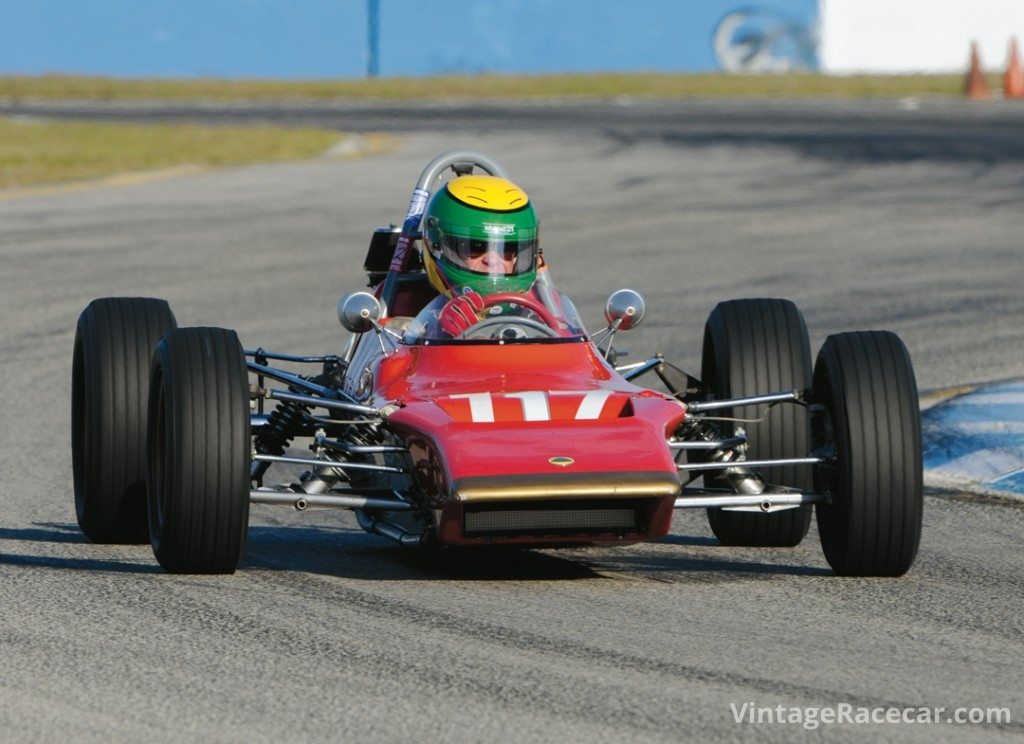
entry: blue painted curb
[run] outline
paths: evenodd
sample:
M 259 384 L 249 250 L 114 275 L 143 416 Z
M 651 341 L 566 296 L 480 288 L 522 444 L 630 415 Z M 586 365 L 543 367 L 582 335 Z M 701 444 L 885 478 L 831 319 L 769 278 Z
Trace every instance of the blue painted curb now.
M 1011 381 L 984 386 L 940 402 L 922 412 L 922 426 L 925 485 L 1024 500 L 1024 381 Z

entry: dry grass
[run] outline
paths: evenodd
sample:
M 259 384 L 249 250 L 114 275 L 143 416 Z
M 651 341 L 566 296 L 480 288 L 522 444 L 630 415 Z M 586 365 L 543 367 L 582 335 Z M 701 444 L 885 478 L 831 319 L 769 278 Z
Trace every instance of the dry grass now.
M 493 75 L 301 81 L 202 79 L 120 79 L 55 75 L 35 76 L 0 76 L 0 99 L 15 100 L 210 100 L 223 101 L 283 99 L 537 98 L 554 97 L 605 98 L 622 96 L 676 98 L 780 97 L 883 98 L 963 95 L 963 75 L 854 76 L 839 77 L 816 74 L 756 75 L 646 73 L 524 76 Z M 321 130 L 266 127 L 207 127 L 189 124 L 136 125 L 0 119 L 0 189 L 104 177 L 113 174 L 190 164 L 209 166 L 302 159 L 322 152 L 339 139 L 339 133 Z M 988 76 L 993 90 L 1001 87 L 998 74 Z
M 641 97 L 818 97 L 852 98 L 962 95 L 964 75 L 835 76 L 811 74 L 761 75 L 639 73 L 635 74 L 603 74 L 523 76 L 486 75 L 415 78 L 349 79 L 304 81 L 201 79 L 121 79 L 51 75 L 0 77 L 0 98 L 23 100 L 60 99 L 120 100 L 159 99 L 183 100 L 192 99 L 229 100 L 361 98 L 393 99 L 462 97 L 477 98 L 606 97 L 629 95 Z M 992 74 L 989 83 L 998 88 L 998 75 Z
M 236 165 L 267 161 L 299 160 L 322 153 L 341 138 L 339 132 L 311 129 L 292 129 L 269 127 L 211 127 L 188 124 L 152 125 L 71 122 L 0 118 L 0 189 L 99 178 L 113 174 L 191 164 L 202 166 Z

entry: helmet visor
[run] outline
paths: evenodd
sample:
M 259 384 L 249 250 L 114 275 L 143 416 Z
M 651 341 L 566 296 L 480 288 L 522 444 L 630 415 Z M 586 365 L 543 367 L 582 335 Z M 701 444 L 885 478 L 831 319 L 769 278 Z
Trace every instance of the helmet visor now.
M 461 237 L 443 233 L 440 246 L 442 255 L 454 265 L 480 274 L 499 275 L 519 275 L 536 270 L 537 246 L 536 237 L 513 240 L 497 235 L 484 239 Z

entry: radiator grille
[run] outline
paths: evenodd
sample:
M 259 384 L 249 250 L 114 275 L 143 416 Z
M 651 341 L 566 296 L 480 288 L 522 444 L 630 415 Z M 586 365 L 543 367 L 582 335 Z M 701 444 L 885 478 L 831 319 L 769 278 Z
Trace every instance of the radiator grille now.
M 490 504 L 485 507 L 468 507 L 464 515 L 464 529 L 466 536 L 533 535 L 628 533 L 643 531 L 642 511 L 638 504 L 578 502 L 528 505 L 498 505 Z

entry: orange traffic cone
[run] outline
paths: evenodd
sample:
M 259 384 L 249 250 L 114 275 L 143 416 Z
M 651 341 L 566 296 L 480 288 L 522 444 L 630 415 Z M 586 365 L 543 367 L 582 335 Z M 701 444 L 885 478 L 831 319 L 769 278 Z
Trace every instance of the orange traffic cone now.
M 966 97 L 971 100 L 983 100 L 988 98 L 990 94 L 988 86 L 981 68 L 980 57 L 978 50 L 977 42 L 972 42 L 971 46 L 970 67 L 966 80 L 965 91 Z
M 1003 82 L 1004 98 L 1024 98 L 1024 70 L 1022 67 L 1016 38 L 1012 38 L 1010 42 L 1008 63 Z

